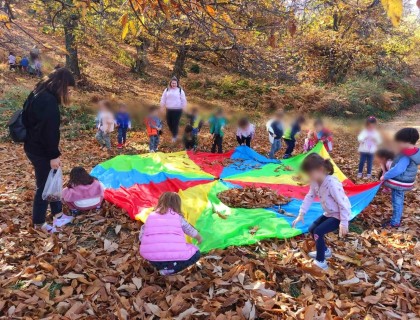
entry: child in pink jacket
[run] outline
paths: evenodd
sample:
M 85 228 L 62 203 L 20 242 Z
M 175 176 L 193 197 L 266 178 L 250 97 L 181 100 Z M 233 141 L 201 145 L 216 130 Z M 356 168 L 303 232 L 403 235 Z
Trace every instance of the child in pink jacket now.
M 299 221 L 303 222 L 304 216 L 316 198 L 318 198 L 325 213 L 320 217 L 309 227 L 309 231 L 312 235 L 316 244 L 316 251 L 309 253 L 309 256 L 314 259 L 314 264 L 324 270 L 328 270 L 328 265 L 325 259 L 331 257 L 332 253 L 330 249 L 326 247 L 324 236 L 329 233 L 339 229 L 339 233 L 340 237 L 344 237 L 348 232 L 348 224 L 351 214 L 351 205 L 349 200 L 344 191 L 342 184 L 337 178 L 333 176 L 334 170 L 333 166 L 329 159 L 325 160 L 319 155 L 314 153 L 307 156 L 302 164 L 301 170 L 308 175 L 311 183 L 309 192 L 305 197 L 300 209 L 299 215 L 292 224 L 293 228 Z
M 198 231 L 187 222 L 183 217 L 181 213 L 181 200 L 178 194 L 173 192 L 165 192 L 160 197 L 155 211 L 149 215 L 139 234 L 140 246 L 140 255 L 147 260 L 158 270 L 161 275 L 169 275 L 183 270 L 196 263 L 200 257 L 200 250 L 194 245 L 186 242 L 185 234 L 196 239 L 198 243 L 201 243 L 202 239 Z
M 70 180 L 67 187 L 64 189 L 62 194 L 63 200 L 68 206 L 73 214 L 76 214 L 80 211 L 85 211 L 93 209 L 99 209 L 103 201 L 104 193 L 104 187 L 99 181 L 90 175 L 88 173 L 83 167 L 74 167 L 70 173 Z

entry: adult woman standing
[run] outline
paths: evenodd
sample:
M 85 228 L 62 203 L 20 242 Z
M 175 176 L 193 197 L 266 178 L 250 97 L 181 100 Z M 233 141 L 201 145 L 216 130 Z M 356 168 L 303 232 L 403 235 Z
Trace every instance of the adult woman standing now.
M 27 132 L 26 140 L 24 144 L 24 149 L 27 156 L 33 165 L 35 170 L 36 184 L 37 188 L 33 205 L 33 221 L 34 227 L 49 232 L 56 232 L 55 227 L 60 227 L 71 222 L 73 217 L 62 214 L 62 206 L 61 201 L 54 202 L 50 202 L 50 206 L 53 217 L 53 226 L 46 224 L 46 214 L 48 206 L 48 202 L 42 199 L 42 193 L 51 169 L 59 169 L 61 165 L 59 146 L 60 136 L 60 113 L 59 104 L 66 105 L 69 103 L 69 87 L 75 86 L 75 80 L 70 71 L 64 68 L 58 68 L 45 79 L 39 82 L 28 97 L 25 103 L 23 115 L 23 122 L 26 128 Z
M 178 137 L 179 124 L 183 111 L 187 104 L 185 93 L 179 84 L 179 80 L 175 77 L 172 77 L 168 87 L 164 91 L 162 95 L 160 104 L 162 108 L 166 108 L 166 118 L 167 124 L 172 135 L 172 141 L 175 143 Z

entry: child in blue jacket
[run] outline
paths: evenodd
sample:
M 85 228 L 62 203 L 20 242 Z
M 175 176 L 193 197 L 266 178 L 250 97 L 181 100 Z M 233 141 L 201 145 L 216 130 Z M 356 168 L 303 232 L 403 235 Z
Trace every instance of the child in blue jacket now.
M 385 223 L 383 227 L 399 227 L 401 222 L 403 212 L 405 192 L 412 190 L 416 181 L 416 177 L 420 163 L 420 150 L 415 146 L 419 138 L 419 133 L 417 129 L 413 128 L 405 128 L 398 131 L 395 135 L 394 139 L 397 143 L 398 153 L 392 163 L 390 170 L 385 173 L 381 178 L 381 181 L 385 181 L 384 185 L 392 190 L 392 196 L 393 214 L 391 220 Z
M 127 133 L 128 129 L 131 129 L 131 121 L 129 113 L 127 111 L 127 107 L 125 104 L 121 103 L 119 106 L 119 110 L 116 115 L 115 117 L 116 121 L 116 124 L 118 128 L 118 143 L 117 147 L 118 149 L 122 149 L 126 142 Z

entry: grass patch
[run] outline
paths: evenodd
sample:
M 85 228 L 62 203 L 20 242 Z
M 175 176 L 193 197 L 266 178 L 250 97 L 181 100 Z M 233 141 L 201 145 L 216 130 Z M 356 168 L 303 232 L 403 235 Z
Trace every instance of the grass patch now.
M 58 290 L 58 293 L 64 285 L 60 283 L 56 283 L 55 281 L 53 281 L 50 286 L 48 290 L 49 292 L 49 296 L 50 300 L 55 298 Z
M 289 292 L 292 297 L 297 298 L 301 295 L 301 290 L 299 286 L 298 287 L 297 283 L 291 283 L 289 287 Z
M 13 87 L 5 93 L 3 98 L 0 101 L 0 142 L 9 141 L 9 133 L 8 129 L 7 124 L 14 112 L 22 108 L 25 101 L 30 92 L 29 90 L 23 87 Z
M 26 286 L 26 282 L 22 281 L 23 280 L 18 280 L 14 285 L 10 286 L 10 289 L 15 290 L 20 290 Z

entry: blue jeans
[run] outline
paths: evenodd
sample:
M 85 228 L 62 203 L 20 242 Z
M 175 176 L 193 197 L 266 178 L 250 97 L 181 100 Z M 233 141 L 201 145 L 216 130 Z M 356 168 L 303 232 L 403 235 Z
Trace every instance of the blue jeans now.
M 405 191 L 392 189 L 392 198 L 393 214 L 390 222 L 392 226 L 396 226 L 400 225 L 402 217 L 403 212 L 404 204 Z
M 363 173 L 363 170 L 365 162 L 367 162 L 367 173 L 369 176 L 372 172 L 372 166 L 373 162 L 374 154 L 370 153 L 360 152 L 360 157 L 358 173 L 360 174 Z
M 120 127 L 118 129 L 118 143 L 121 144 L 126 143 L 127 129 L 128 128 L 124 128 Z
M 149 151 L 157 151 L 159 143 L 159 135 L 154 135 L 149 137 Z
M 326 233 L 332 232 L 338 229 L 340 224 L 340 220 L 332 217 L 327 217 L 323 215 L 322 216 L 312 223 L 313 224 L 309 227 L 309 231 L 312 235 L 315 241 L 317 254 L 316 255 L 316 260 L 322 262 L 325 260 L 325 252 L 327 249 L 324 237 Z
M 275 155 L 281 148 L 281 140 L 279 139 L 274 139 L 273 143 L 271 145 L 271 149 L 269 154 L 269 158 L 271 159 L 275 159 Z

